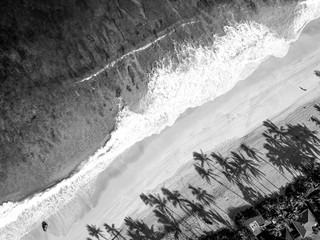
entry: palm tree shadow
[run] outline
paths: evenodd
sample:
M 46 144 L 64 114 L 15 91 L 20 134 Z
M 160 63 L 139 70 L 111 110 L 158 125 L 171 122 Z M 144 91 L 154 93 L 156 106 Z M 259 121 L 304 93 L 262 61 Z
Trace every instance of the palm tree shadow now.
M 99 228 L 94 225 L 91 225 L 87 224 L 86 227 L 89 234 L 89 235 L 98 239 L 100 239 L 100 237 L 106 239 L 107 239 L 102 233 L 104 232 Z
M 273 164 L 269 161 L 265 159 L 261 152 L 260 152 L 256 149 L 248 146 L 246 143 L 242 142 L 240 146 L 241 149 L 245 152 L 247 156 L 259 162 L 261 161 L 269 165 L 270 166 L 280 174 L 288 181 L 290 181 L 291 180 L 287 178 L 283 172 L 283 169 L 279 170 L 281 169 L 278 168 Z
M 242 194 L 244 199 L 251 204 L 253 204 L 257 201 L 264 198 L 264 196 L 259 192 L 253 189 L 252 187 L 244 185 L 241 181 L 237 182 L 237 185 Z
M 210 214 L 212 220 L 214 220 L 214 221 L 222 224 L 231 229 L 233 229 L 233 225 L 220 214 L 217 211 L 213 210 L 209 210 L 209 214 Z
M 222 168 L 222 173 L 229 182 L 235 184 L 238 178 L 238 177 L 233 165 L 233 161 L 228 157 L 224 157 L 219 153 L 212 152 L 210 155 L 215 162 Z
M 316 136 L 317 132 L 309 129 L 304 125 L 299 124 L 291 125 L 293 124 L 288 124 L 279 128 L 274 125 L 270 120 L 268 120 L 263 122 L 263 125 L 267 128 L 263 135 L 266 141 L 264 147 L 267 151 L 266 155 L 271 163 L 279 168 L 279 170 L 283 173 L 285 168 L 291 175 L 295 176 L 297 172 L 303 172 L 304 170 L 312 165 L 316 158 L 318 158 L 320 154 L 319 145 L 320 147 L 320 139 Z
M 317 136 L 318 132 L 316 131 L 312 131 L 307 127 L 303 124 L 295 124 L 297 125 L 288 124 L 286 125 L 287 130 L 287 134 L 292 137 L 291 138 L 296 140 L 297 145 L 304 154 L 310 157 L 319 157 L 320 152 L 318 148 L 320 145 L 320 141 L 318 137 Z
M 127 235 L 133 239 L 143 239 L 158 240 L 162 239 L 164 235 L 163 233 L 156 230 L 155 230 L 153 224 L 150 228 L 143 220 L 135 220 L 130 217 L 126 217 L 125 220 L 125 224 L 128 228 L 127 231 Z
M 280 142 L 279 143 L 277 138 L 268 133 L 264 132 L 263 135 L 266 140 L 266 144 L 265 142 L 264 147 L 267 151 L 266 155 L 269 160 L 270 163 L 277 167 L 282 174 L 284 173 L 284 170 L 286 170 L 291 174 L 293 175 L 291 163 L 290 158 L 288 158 L 287 149 L 286 151 L 286 146 Z
M 234 167 L 238 173 L 238 178 L 240 175 L 244 175 L 248 180 L 250 178 L 249 175 L 250 174 L 256 178 L 258 178 L 263 175 L 265 175 L 259 169 L 259 164 L 250 159 L 245 157 L 241 152 L 236 152 L 232 151 L 231 154 L 234 161 Z

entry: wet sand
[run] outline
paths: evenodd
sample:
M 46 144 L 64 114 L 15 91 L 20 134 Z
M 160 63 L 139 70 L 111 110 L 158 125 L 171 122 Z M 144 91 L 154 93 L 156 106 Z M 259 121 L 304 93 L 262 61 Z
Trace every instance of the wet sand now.
M 189 164 L 192 162 L 192 152 L 201 149 L 205 151 L 211 151 L 219 146 L 222 152 L 230 148 L 232 139 L 239 138 L 256 129 L 266 118 L 280 120 L 285 118 L 294 111 L 301 112 L 301 105 L 315 101 L 319 95 L 320 79 L 315 76 L 313 71 L 320 68 L 320 48 L 318 44 L 320 37 L 318 30 L 320 26 L 320 21 L 314 21 L 307 26 L 297 42 L 293 43 L 286 57 L 280 59 L 271 57 L 267 60 L 247 79 L 238 83 L 230 92 L 200 107 L 186 111 L 176 122 L 174 126 L 166 128 L 161 134 L 152 136 L 137 144 L 120 156 L 91 186 L 95 188 L 92 197 L 95 207 L 79 218 L 78 223 L 73 226 L 68 236 L 57 237 L 68 229 L 63 227 L 69 221 L 63 217 L 73 212 L 72 203 L 63 210 L 61 215 L 57 214 L 48 220 L 49 225 L 48 232 L 44 233 L 40 228 L 29 233 L 24 239 L 66 239 L 70 240 L 83 239 L 87 237 L 85 224 L 94 224 L 101 227 L 104 222 L 120 225 L 125 216 L 135 217 L 144 215 L 146 208 L 139 198 L 139 193 L 151 191 L 163 185 L 173 189 L 182 188 L 180 180 L 187 181 L 194 178 L 195 185 L 203 184 Z M 243 204 L 240 200 L 224 194 L 222 189 L 217 189 L 221 198 L 225 199 L 221 207 L 226 209 L 230 206 L 239 206 Z M 262 172 L 269 172 L 269 178 L 278 186 L 285 184 L 284 180 L 279 181 L 279 177 L 266 166 L 262 166 Z M 98 201 L 93 200 L 100 194 Z M 301 90 L 300 86 L 308 90 L 306 91 Z M 179 174 L 175 173 L 180 169 Z M 169 177 L 170 181 L 165 182 Z

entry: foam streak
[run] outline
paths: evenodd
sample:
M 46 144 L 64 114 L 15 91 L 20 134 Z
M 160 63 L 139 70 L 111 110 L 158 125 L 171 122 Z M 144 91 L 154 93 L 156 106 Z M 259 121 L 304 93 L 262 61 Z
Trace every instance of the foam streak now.
M 286 54 L 291 41 L 296 40 L 306 23 L 320 16 L 320 1 L 310 0 L 303 2 L 294 22 L 293 39 L 285 39 L 278 36 L 262 25 L 255 22 L 249 22 L 238 24 L 234 26 L 225 27 L 226 36 L 216 37 L 214 42 L 211 46 L 201 47 L 190 44 L 186 44 L 177 47 L 178 65 L 170 59 L 160 62 L 150 76 L 147 95 L 141 102 L 141 112 L 137 113 L 125 107 L 120 111 L 117 121 L 117 128 L 112 134 L 110 141 L 93 156 L 88 161 L 77 173 L 48 190 L 21 202 L 9 202 L 0 206 L 0 239 L 7 240 L 17 240 L 27 232 L 38 226 L 39 221 L 46 218 L 60 210 L 69 202 L 78 196 L 82 199 L 84 195 L 78 190 L 82 189 L 100 173 L 105 170 L 112 161 L 125 150 L 148 136 L 158 133 L 166 127 L 172 125 L 175 121 L 187 108 L 201 105 L 229 91 L 239 80 L 247 77 L 267 57 L 271 55 L 281 57 Z M 169 33 L 152 42 L 123 56 L 110 64 L 114 64 L 130 54 L 146 49 L 169 34 Z M 106 67 L 89 77 L 79 82 L 83 82 L 91 79 L 112 65 L 107 65 Z

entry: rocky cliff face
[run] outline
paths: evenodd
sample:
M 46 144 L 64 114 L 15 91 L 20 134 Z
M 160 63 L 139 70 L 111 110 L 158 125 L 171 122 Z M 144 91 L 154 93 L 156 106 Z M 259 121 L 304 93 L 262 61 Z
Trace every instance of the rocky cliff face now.
M 68 175 L 82 162 L 108 140 L 109 134 L 115 126 L 115 117 L 118 111 L 118 97 L 122 97 L 125 104 L 134 108 L 146 91 L 149 73 L 154 62 L 174 49 L 173 41 L 194 40 L 207 31 L 222 32 L 222 26 L 229 20 L 237 21 L 244 15 L 254 13 L 258 10 L 255 1 L 245 0 L 241 1 L 203 0 L 51 0 L 47 1 L 29 0 L 13 0 L 1 2 L 0 38 L 0 202 L 20 200 L 34 192 L 49 186 Z M 130 54 L 120 60 L 121 57 L 158 39 L 168 33 L 168 36 L 145 50 Z M 115 61 L 117 62 L 89 81 L 79 82 Z M 228 7 L 238 9 L 236 14 L 228 14 Z M 267 5 L 273 2 L 260 0 L 258 4 Z M 196 19 L 199 23 L 191 25 L 183 25 Z M 214 14 L 219 21 L 212 21 Z

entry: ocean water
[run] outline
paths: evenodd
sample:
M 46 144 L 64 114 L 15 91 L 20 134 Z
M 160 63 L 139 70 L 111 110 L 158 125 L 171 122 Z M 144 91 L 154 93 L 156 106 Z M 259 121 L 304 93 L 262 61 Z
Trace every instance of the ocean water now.
M 225 36 L 216 37 L 213 45 L 203 46 L 186 43 L 177 47 L 178 65 L 170 60 L 170 56 L 157 64 L 150 76 L 147 94 L 141 101 L 139 108 L 134 111 L 125 106 L 120 113 L 117 119 L 117 127 L 107 145 L 90 158 L 86 164 L 82 166 L 76 174 L 44 192 L 24 201 L 16 203 L 6 203 L 0 206 L 0 239 L 19 239 L 27 232 L 38 226 L 39 222 L 58 212 L 72 200 L 75 214 L 68 217 L 62 217 L 65 228 L 59 228 L 61 234 L 65 234 L 70 227 L 83 212 L 93 207 L 95 198 L 92 194 L 94 186 L 93 182 L 96 176 L 107 168 L 110 163 L 120 154 L 136 143 L 149 136 L 161 132 L 165 127 L 173 125 L 176 119 L 188 108 L 199 106 L 229 91 L 238 81 L 246 78 L 255 70 L 264 59 L 271 55 L 278 57 L 285 56 L 291 43 L 297 39 L 304 26 L 310 21 L 320 16 L 320 0 L 309 0 L 300 4 L 297 8 L 292 20 L 291 38 L 280 36 L 265 26 L 253 21 L 244 22 L 225 27 Z

